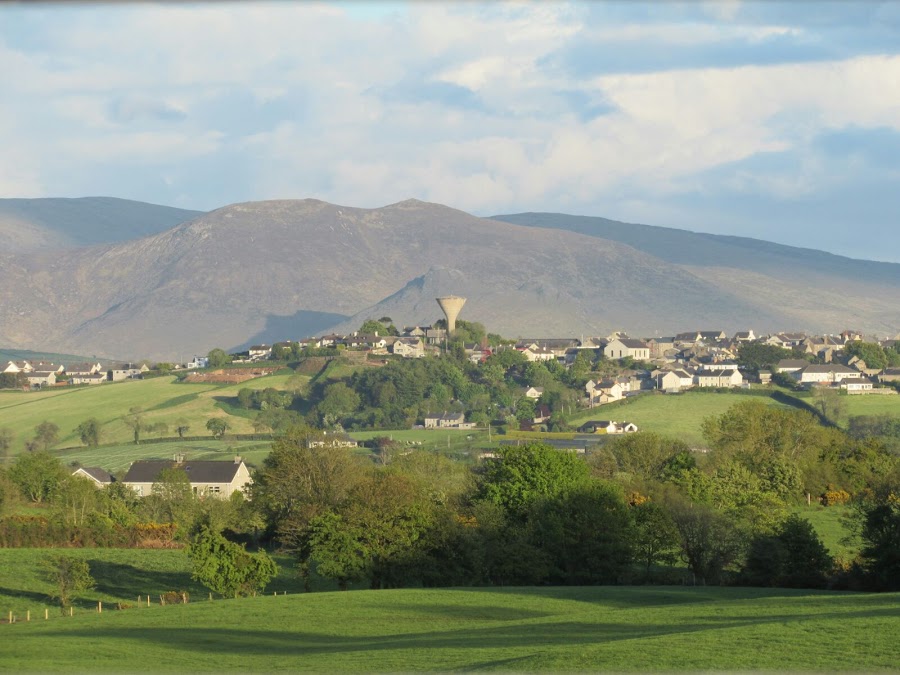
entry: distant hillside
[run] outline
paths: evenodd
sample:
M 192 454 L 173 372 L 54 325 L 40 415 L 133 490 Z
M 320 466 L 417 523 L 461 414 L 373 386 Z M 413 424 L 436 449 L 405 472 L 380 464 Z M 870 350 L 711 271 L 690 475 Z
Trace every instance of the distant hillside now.
M 604 334 L 617 328 L 645 336 L 697 329 L 838 331 L 846 327 L 892 335 L 900 330 L 900 265 L 849 260 L 813 251 L 620 223 L 616 232 L 573 232 L 557 223 L 552 228 L 483 219 L 442 205 L 411 200 L 375 209 L 360 209 L 311 200 L 286 200 L 238 204 L 215 210 L 160 234 L 118 244 L 80 249 L 63 255 L 0 255 L 0 345 L 33 349 L 182 360 L 216 347 L 231 348 L 257 341 L 299 338 L 333 329 L 354 330 L 365 318 L 389 315 L 397 324 L 428 323 L 442 316 L 433 298 L 446 293 L 468 297 L 461 318 L 481 321 L 493 331 L 512 336 Z
M 85 197 L 87 198 L 0 199 L 0 240 L 4 241 L 3 251 L 11 253 L 22 253 L 60 250 L 73 247 L 121 242 L 162 232 L 202 214 L 201 212 L 107 197 Z

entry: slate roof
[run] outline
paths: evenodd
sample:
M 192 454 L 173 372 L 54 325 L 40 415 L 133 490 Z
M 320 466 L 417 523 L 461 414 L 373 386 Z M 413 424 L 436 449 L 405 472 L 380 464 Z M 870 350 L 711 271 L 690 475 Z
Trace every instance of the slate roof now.
M 807 361 L 802 359 L 782 359 L 777 363 L 776 367 L 779 369 L 801 369 L 805 368 L 811 364 Z
M 842 364 L 811 364 L 802 370 L 803 373 L 851 373 L 855 374 L 859 372 Z
M 79 470 L 89 475 L 100 483 L 111 483 L 115 481 L 115 478 L 109 473 L 103 469 L 98 467 L 81 467 Z
M 203 461 L 195 461 L 187 460 L 180 464 L 170 460 L 166 461 L 156 460 L 140 460 L 133 462 L 122 482 L 139 483 L 153 483 L 158 479 L 159 475 L 164 469 L 177 468 L 183 469 L 188 476 L 191 483 L 232 483 L 242 462 L 209 460 Z

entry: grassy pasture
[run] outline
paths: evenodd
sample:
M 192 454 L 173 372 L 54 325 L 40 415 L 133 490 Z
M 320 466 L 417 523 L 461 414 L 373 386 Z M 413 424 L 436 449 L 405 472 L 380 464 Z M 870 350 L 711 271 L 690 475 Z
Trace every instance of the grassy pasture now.
M 894 671 L 900 661 L 900 595 L 720 588 L 650 587 L 545 587 L 493 589 L 399 590 L 294 594 L 104 612 L 100 614 L 83 609 L 73 617 L 0 625 L 0 661 L 7 671 L 121 671 L 138 670 L 215 671 L 279 670 L 376 672 L 474 670 L 527 671 L 751 671 Z
M 11 451 L 13 455 L 22 451 L 26 439 L 32 437 L 36 426 L 47 419 L 60 427 L 60 440 L 56 448 L 72 447 L 81 444 L 74 429 L 85 420 L 94 416 L 103 423 L 103 443 L 126 443 L 132 439 L 132 431 L 121 421 L 133 406 L 144 409 L 147 424 L 163 422 L 169 426 L 168 435 L 174 435 L 175 420 L 183 418 L 190 422 L 189 435 L 206 435 L 205 424 L 209 418 L 227 416 L 232 433 L 252 433 L 252 413 L 231 406 L 240 388 L 260 389 L 270 387 L 278 389 L 303 389 L 310 379 L 306 376 L 291 374 L 277 374 L 252 380 L 239 385 L 189 384 L 176 382 L 174 377 L 162 377 L 85 387 L 57 388 L 33 392 L 8 391 L 0 392 L 0 427 L 9 427 L 17 435 Z
M 681 394 L 647 394 L 583 411 L 572 417 L 571 423 L 579 426 L 586 421 L 607 419 L 634 422 L 640 430 L 677 438 L 695 447 L 704 445 L 700 425 L 708 417 L 724 414 L 732 405 L 742 401 L 753 400 L 776 406 L 783 406 L 768 397 L 751 397 L 735 393 L 688 392 Z
M 850 510 L 845 506 L 834 506 L 826 507 L 814 504 L 811 506 L 797 507 L 794 511 L 802 517 L 809 521 L 832 556 L 848 562 L 853 559 L 858 551 L 858 547 L 844 540 L 852 533 L 844 521 Z
M 230 441 L 227 437 L 221 441 L 211 439 L 207 441 L 177 441 L 135 445 L 131 443 L 90 448 L 84 447 L 61 451 L 55 453 L 66 465 L 75 460 L 84 466 L 97 466 L 114 473 L 126 470 L 133 461 L 145 459 L 171 459 L 175 454 L 180 453 L 193 460 L 223 460 L 232 459 L 235 454 L 241 455 L 247 463 L 258 466 L 271 450 L 271 441 Z

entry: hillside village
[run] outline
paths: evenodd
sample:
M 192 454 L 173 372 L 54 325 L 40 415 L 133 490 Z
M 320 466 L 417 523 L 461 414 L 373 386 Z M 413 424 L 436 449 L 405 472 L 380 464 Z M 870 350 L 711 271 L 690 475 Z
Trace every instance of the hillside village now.
M 497 350 L 516 349 L 530 362 L 556 361 L 569 368 L 581 352 L 587 352 L 593 360 L 617 361 L 625 366 L 618 376 L 587 381 L 584 398 L 591 407 L 615 401 L 641 391 L 656 389 L 674 393 L 694 387 L 739 387 L 752 383 L 768 383 L 772 374 L 785 373 L 802 385 L 828 385 L 854 394 L 890 392 L 878 386 L 900 381 L 900 367 L 870 367 L 859 357 L 845 358 L 848 343 L 867 342 L 893 352 L 900 343 L 900 334 L 889 339 L 865 336 L 855 331 L 845 331 L 837 335 L 809 335 L 797 331 L 758 336 L 751 330 L 728 335 L 724 331 L 701 331 L 682 332 L 670 337 L 635 339 L 619 331 L 605 337 L 517 339 L 490 346 L 485 339 L 481 344 L 464 343 L 465 354 L 472 363 L 482 363 Z M 240 364 L 287 360 L 319 349 L 363 353 L 371 357 L 421 358 L 440 354 L 447 340 L 445 329 L 431 326 L 406 327 L 398 336 L 356 332 L 346 335 L 330 334 L 293 341 L 288 340 L 269 345 L 261 344 L 231 355 L 231 363 Z M 94 385 L 142 377 L 158 366 L 147 362 L 125 363 L 105 368 L 98 362 L 66 365 L 42 361 L 21 361 L 6 362 L 0 373 L 14 376 L 21 387 Z M 770 372 L 751 372 L 738 361 L 741 346 L 754 343 L 790 350 L 797 358 L 780 360 Z M 195 357 L 185 364 L 164 364 L 169 371 L 207 369 L 209 357 Z M 537 399 L 541 392 L 532 389 L 524 395 Z

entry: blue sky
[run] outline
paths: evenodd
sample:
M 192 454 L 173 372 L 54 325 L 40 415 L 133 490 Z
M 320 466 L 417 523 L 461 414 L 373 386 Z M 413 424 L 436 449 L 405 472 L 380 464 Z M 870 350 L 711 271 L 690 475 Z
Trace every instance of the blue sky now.
M 246 200 L 314 197 L 345 205 L 375 207 L 412 197 L 442 203 L 480 215 L 538 210 L 583 214 L 724 234 L 749 236 L 871 259 L 900 261 L 900 2 L 714 2 L 472 3 L 268 3 L 0 5 L 0 197 L 111 195 L 202 210 Z

